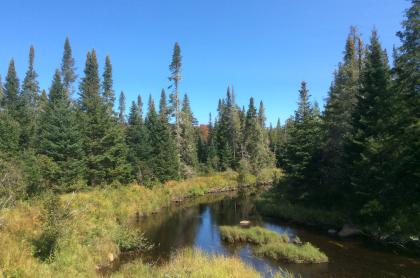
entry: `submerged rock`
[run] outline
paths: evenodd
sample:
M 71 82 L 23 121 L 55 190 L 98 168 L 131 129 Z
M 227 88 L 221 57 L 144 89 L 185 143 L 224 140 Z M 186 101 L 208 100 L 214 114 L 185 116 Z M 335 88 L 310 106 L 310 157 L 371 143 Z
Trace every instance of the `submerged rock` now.
M 341 237 L 348 237 L 362 234 L 362 230 L 357 227 L 353 226 L 349 224 L 345 224 L 342 228 L 338 234 Z

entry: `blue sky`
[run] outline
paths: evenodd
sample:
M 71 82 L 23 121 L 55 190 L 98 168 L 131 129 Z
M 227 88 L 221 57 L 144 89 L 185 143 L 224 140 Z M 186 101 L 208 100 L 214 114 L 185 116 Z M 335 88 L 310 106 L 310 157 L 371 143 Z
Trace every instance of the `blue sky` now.
M 86 52 L 92 48 L 96 48 L 101 68 L 108 53 L 111 57 L 114 71 L 114 88 L 117 94 L 124 89 L 128 105 L 140 93 L 145 100 L 150 93 L 157 99 L 161 89 L 168 87 L 168 67 L 174 42 L 180 42 L 183 58 L 183 79 L 180 90 L 189 94 L 193 110 L 200 123 L 207 123 L 209 112 L 215 113 L 218 99 L 225 96 L 227 85 L 233 85 L 239 105 L 247 105 L 250 95 L 265 103 L 268 120 L 274 123 L 278 117 L 283 121 L 295 110 L 300 80 L 306 80 L 313 98 L 323 105 L 332 77 L 332 73 L 341 58 L 345 40 L 351 25 L 357 25 L 366 42 L 373 27 L 377 28 L 384 47 L 389 50 L 400 43 L 395 34 L 400 28 L 404 10 L 410 5 L 407 0 L 292 0 L 207 0 L 148 1 L 112 0 L 33 1 L 9 0 L 2 1 L 0 21 L 2 28 L 0 40 L 0 74 L 4 80 L 10 58 L 15 58 L 18 74 L 22 81 L 27 67 L 29 45 L 34 44 L 36 52 L 36 68 L 41 88 L 49 88 L 54 71 L 60 64 L 65 36 L 69 35 L 80 77 L 82 73 Z

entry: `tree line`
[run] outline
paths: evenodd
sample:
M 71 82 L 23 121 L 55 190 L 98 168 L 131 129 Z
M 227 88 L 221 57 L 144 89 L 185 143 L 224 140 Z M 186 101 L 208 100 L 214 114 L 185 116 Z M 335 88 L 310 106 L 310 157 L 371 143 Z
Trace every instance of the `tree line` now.
M 77 75 L 70 41 L 66 37 L 60 69 L 55 71 L 48 93 L 44 90 L 40 91 L 37 79 L 38 75 L 34 67 L 35 52 L 34 47 L 30 47 L 28 69 L 22 82 L 18 79 L 13 58 L 10 62 L 4 84 L 0 81 L 0 152 L 2 185 L 0 190 L 13 200 L 17 197 L 28 196 L 49 190 L 64 192 L 84 187 L 108 184 L 125 184 L 135 181 L 149 186 L 169 180 L 189 177 L 197 174 L 242 167 L 246 171 L 257 173 L 262 169 L 274 165 L 274 158 L 268 146 L 268 135 L 265 125 L 264 107 L 261 101 L 258 111 L 251 97 L 248 109 L 240 108 L 235 102 L 233 88 L 228 88 L 226 99 L 219 100 L 217 117 L 207 125 L 199 126 L 192 112 L 188 95 L 180 96 L 179 84 L 182 78 L 182 59 L 180 45 L 176 43 L 173 50 L 172 60 L 169 66 L 171 87 L 169 97 L 163 88 L 158 103 L 149 95 L 147 111 L 143 112 L 143 100 L 140 95 L 131 104 L 127 114 L 124 91 L 120 93 L 117 106 L 115 92 L 113 88 L 113 70 L 110 57 L 106 55 L 104 69 L 100 77 L 97 55 L 94 49 L 87 53 L 82 77 L 76 90 Z
M 369 43 L 365 46 L 356 28 L 352 27 L 346 41 L 343 58 L 335 72 L 324 110 L 321 114 L 316 104 L 311 103 L 306 83 L 302 82 L 299 97 L 298 107 L 294 115 L 285 122 L 269 129 L 270 147 L 276 156 L 278 166 L 284 169 L 287 175 L 286 185 L 283 189 L 284 195 L 296 204 L 330 210 L 342 210 L 349 214 L 355 221 L 370 226 L 378 232 L 389 231 L 396 233 L 404 232 L 418 235 L 420 224 L 420 54 L 420 1 L 413 0 L 411 6 L 406 12 L 406 17 L 402 24 L 402 30 L 396 34 L 401 39 L 401 47 L 392 49 L 393 65 L 389 64 L 388 53 L 382 48 L 377 30 L 372 31 Z
M 258 174 L 262 169 L 276 165 L 284 170 L 286 177 L 281 186 L 284 196 L 298 204 L 330 210 L 343 210 L 357 221 L 377 228 L 398 231 L 418 231 L 420 204 L 420 94 L 419 89 L 420 69 L 420 25 L 419 21 L 420 1 L 413 0 L 398 34 L 402 46 L 393 49 L 391 67 L 386 50 L 382 48 L 377 31 L 372 32 L 369 43 L 365 45 L 357 29 L 352 27 L 346 41 L 342 60 L 335 71 L 323 112 L 311 99 L 307 83 L 301 82 L 297 111 L 283 124 L 267 127 L 264 105 L 251 98 L 247 107 L 241 107 L 236 103 L 234 88 L 229 86 L 225 98 L 219 100 L 215 120 L 211 114 L 208 125 L 198 125 L 191 108 L 188 95 L 181 96 L 179 86 L 182 79 L 182 58 L 180 44 L 175 44 L 169 70 L 169 96 L 163 88 L 158 103 L 150 96 L 147 102 L 147 111 L 143 111 L 143 99 L 139 95 L 137 101 L 131 103 L 127 114 L 124 92 L 119 94 L 118 111 L 114 110 L 116 98 L 113 86 L 113 72 L 110 56 L 105 57 L 104 72 L 100 75 L 95 49 L 87 53 L 83 74 L 76 89 L 77 77 L 69 39 L 65 41 L 61 66 L 55 73 L 48 93 L 40 90 L 34 65 L 35 52 L 32 46 L 29 52 L 29 65 L 22 84 L 18 78 L 12 58 L 4 83 L 0 80 L 0 161 L 2 202 L 12 202 L 15 198 L 52 190 L 64 192 L 87 186 L 97 186 L 105 184 L 125 184 L 134 181 L 150 186 L 167 180 L 186 178 L 197 174 L 230 169 Z M 72 97 L 77 92 L 78 98 Z

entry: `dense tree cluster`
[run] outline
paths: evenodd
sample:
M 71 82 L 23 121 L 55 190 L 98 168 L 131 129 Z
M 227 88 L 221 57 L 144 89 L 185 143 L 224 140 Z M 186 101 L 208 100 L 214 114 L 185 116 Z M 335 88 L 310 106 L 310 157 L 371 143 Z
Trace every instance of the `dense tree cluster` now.
M 16 194 L 21 196 L 52 190 L 63 192 L 86 186 L 95 186 L 105 184 L 125 184 L 135 181 L 148 185 L 173 179 L 179 179 L 214 170 L 236 169 L 241 160 L 249 161 L 253 171 L 257 172 L 272 163 L 264 123 L 263 107 L 258 115 L 252 100 L 247 114 L 234 103 L 233 93 L 228 92 L 228 99 L 220 101 L 219 115 L 214 124 L 210 123 L 206 133 L 202 132 L 193 114 L 187 93 L 181 100 L 179 89 L 181 78 L 182 63 L 181 48 L 177 42 L 174 47 L 170 70 L 171 92 L 167 100 L 166 90 L 162 90 L 158 108 L 150 95 L 147 112 L 143 113 L 143 104 L 141 96 L 131 104 L 127 117 L 124 91 L 119 94 L 118 111 L 114 110 L 116 96 L 113 87 L 113 71 L 110 57 L 106 55 L 103 75 L 99 73 L 98 60 L 94 49 L 87 53 L 83 74 L 76 91 L 75 84 L 77 79 L 70 41 L 66 37 L 61 68 L 56 70 L 48 93 L 40 91 L 34 66 L 35 50 L 31 45 L 29 55 L 29 66 L 21 87 L 12 59 L 9 66 L 4 85 L 0 82 L 0 153 L 4 168 L 17 170 L 10 172 L 20 176 L 12 179 L 27 184 L 26 190 L 16 185 Z M 72 96 L 77 90 L 78 96 Z
M 316 106 L 309 102 L 306 84 L 302 82 L 297 110 L 294 117 L 288 120 L 284 126 L 279 125 L 269 130 L 270 146 L 276 156 L 278 165 L 284 169 L 287 174 L 286 196 L 295 202 L 309 206 L 343 210 L 350 214 L 354 220 L 371 227 L 379 232 L 385 231 L 395 233 L 405 232 L 418 234 L 420 225 L 420 58 L 420 1 L 412 0 L 412 6 L 407 11 L 402 31 L 397 34 L 403 44 L 398 49 L 394 49 L 394 64 L 392 68 L 389 64 L 386 50 L 381 47 L 379 37 L 376 30 L 372 32 L 369 44 L 365 47 L 356 29 L 352 27 L 345 46 L 343 61 L 339 64 L 329 91 L 324 112 L 320 114 Z

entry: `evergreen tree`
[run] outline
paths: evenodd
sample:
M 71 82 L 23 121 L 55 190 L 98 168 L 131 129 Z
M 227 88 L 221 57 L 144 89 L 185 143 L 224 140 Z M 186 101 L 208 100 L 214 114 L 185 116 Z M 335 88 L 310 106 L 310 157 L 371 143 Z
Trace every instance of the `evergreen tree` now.
M 391 158 L 389 153 L 386 148 L 387 141 L 389 136 L 388 131 L 388 125 L 391 119 L 391 108 L 390 71 L 387 61 L 386 53 L 382 49 L 376 31 L 373 31 L 368 49 L 366 60 L 362 74 L 360 91 L 356 108 L 354 112 L 353 121 L 353 125 L 354 131 L 348 148 L 351 166 L 351 181 L 355 194 L 351 202 L 360 209 L 360 213 L 368 220 L 374 219 L 379 220 L 384 209 L 386 200 L 383 199 L 383 195 L 378 193 L 387 191 L 388 179 L 388 170 L 386 161 Z
M 299 91 L 299 97 L 298 108 L 295 113 L 293 124 L 289 127 L 287 145 L 285 150 L 284 169 L 288 175 L 291 186 L 291 197 L 294 198 L 304 200 L 308 197 L 308 193 L 316 191 L 316 185 L 317 185 L 313 176 L 316 171 L 314 168 L 314 161 L 317 153 L 320 136 L 320 126 L 314 114 L 312 106 L 309 99 L 309 92 L 306 85 L 306 81 L 301 83 L 301 88 Z
M 320 165 L 320 169 L 324 186 L 323 189 L 326 199 L 333 200 L 344 196 L 345 187 L 348 182 L 346 173 L 348 171 L 346 163 L 344 146 L 347 139 L 351 134 L 353 130 L 352 116 L 355 110 L 360 83 L 360 66 L 362 57 L 359 55 L 362 44 L 360 37 L 355 28 L 351 26 L 351 31 L 347 38 L 344 54 L 343 62 L 339 64 L 338 70 L 335 72 L 334 79 L 330 89 L 324 115 L 324 122 L 325 136 L 323 140 L 322 153 L 322 160 Z
M 121 91 L 119 98 L 119 116 L 118 116 L 120 124 L 125 124 L 125 95 L 123 91 Z
M 84 171 L 82 136 L 79 130 L 75 111 L 71 108 L 69 99 L 66 90 L 61 81 L 60 71 L 58 69 L 54 76 L 53 82 L 50 89 L 48 101 L 45 112 L 43 112 L 39 137 L 37 149 L 39 154 L 44 155 L 50 162 L 44 170 L 44 174 L 52 186 L 62 190 L 66 190 L 66 185 L 71 185 L 82 179 Z
M 108 108 L 109 113 L 112 113 L 114 105 L 115 99 L 115 94 L 113 88 L 112 69 L 112 65 L 110 60 L 110 56 L 106 56 L 104 73 L 103 74 L 102 90 L 103 90 L 102 94 L 106 104 Z
M 124 132 L 113 115 L 109 113 L 107 106 L 104 101 L 99 92 L 100 88 L 100 84 L 96 54 L 94 49 L 92 53 L 88 52 L 84 72 L 84 76 L 80 85 L 80 105 L 83 128 L 85 158 L 87 169 L 87 179 L 90 185 L 95 185 L 106 182 L 112 182 L 116 180 L 123 182 L 127 181 L 131 172 L 130 165 L 126 162 L 128 148 L 125 143 Z
M 244 136 L 246 153 L 246 157 L 251 165 L 253 173 L 256 174 L 262 169 L 273 164 L 273 156 L 269 149 L 268 143 L 264 134 L 265 130 L 261 127 L 257 111 L 254 104 L 254 100 L 251 96 L 245 122 Z
M 34 60 L 35 54 L 34 47 L 32 46 L 30 47 L 29 58 L 29 66 L 22 84 L 22 92 L 23 98 L 30 108 L 34 108 L 36 105 L 36 101 L 38 97 L 39 92 L 39 88 L 38 81 L 35 79 L 39 76 L 38 75 L 34 69 Z
M 182 142 L 181 133 L 181 117 L 180 104 L 179 87 L 179 83 L 182 78 L 181 72 L 182 66 L 182 61 L 181 50 L 177 41 L 174 46 L 171 63 L 169 66 L 170 73 L 169 80 L 174 83 L 170 86 L 174 89 L 170 95 L 171 111 L 175 119 L 174 130 L 175 141 L 176 145 L 176 149 L 178 153 L 178 165 L 180 165 L 181 157 L 180 148 L 181 150 L 181 140 Z M 180 174 L 180 169 L 178 169 L 178 177 Z
M 149 142 L 151 150 L 148 160 L 148 164 L 151 169 L 153 175 L 153 179 L 163 182 L 172 179 L 176 179 L 179 177 L 178 172 L 179 167 L 176 146 L 174 141 L 171 136 L 168 123 L 161 120 L 163 118 L 158 115 L 155 108 L 154 101 L 150 95 L 149 104 L 149 109 L 145 124 L 147 128 L 149 137 Z
M 19 115 L 19 80 L 17 76 L 13 58 L 10 62 L 7 75 L 5 80 L 3 105 L 14 119 L 18 121 Z
M 77 78 L 75 65 L 75 61 L 72 55 L 72 50 L 70 44 L 69 38 L 67 37 L 66 37 L 64 45 L 64 49 L 61 66 L 61 71 L 63 82 L 64 87 L 69 97 L 70 97 L 74 90 L 73 85 L 73 84 Z
M 217 169 L 219 165 L 219 159 L 217 153 L 216 141 L 216 137 L 217 133 L 216 132 L 217 129 L 214 125 L 213 127 L 212 116 L 210 112 L 209 117 L 208 129 L 207 150 L 207 166 L 210 170 Z
M 127 134 L 126 139 L 129 150 L 128 155 L 128 159 L 132 166 L 132 173 L 134 178 L 139 182 L 147 182 L 147 179 L 150 178 L 150 170 L 148 166 L 147 162 L 150 157 L 150 151 L 151 153 L 149 142 L 148 132 L 144 124 L 142 116 L 140 112 L 139 105 L 132 101 L 128 121 Z
M 191 109 L 189 101 L 187 94 L 185 94 L 183 101 L 181 112 L 181 139 L 182 137 L 181 146 L 181 156 L 182 162 L 184 166 L 183 173 L 184 176 L 190 176 L 194 170 L 198 167 L 197 146 L 197 133 L 194 124 L 196 124 L 196 120 L 193 115 Z
M 396 54 L 395 61 L 395 84 L 393 88 L 395 92 L 393 100 L 393 117 L 390 128 L 392 135 L 389 145 L 388 150 L 393 153 L 392 166 L 390 176 L 393 178 L 389 181 L 393 184 L 393 190 L 389 190 L 390 199 L 395 207 L 394 212 L 400 220 L 400 226 L 405 221 L 404 230 L 413 234 L 419 233 L 419 222 L 413 221 L 415 214 L 419 209 L 420 191 L 419 183 L 420 171 L 419 163 L 420 159 L 420 114 L 419 110 L 420 104 L 420 74 L 419 70 L 420 66 L 420 1 L 416 0 L 411 0 L 411 6 L 406 12 L 406 17 L 402 24 L 403 30 L 397 33 L 402 43 Z
M 227 129 L 229 143 L 233 152 L 232 155 L 232 167 L 235 168 L 237 167 L 240 160 L 244 158 L 245 148 L 243 144 L 243 140 L 244 140 L 242 131 L 241 126 L 241 121 L 238 107 L 235 102 L 233 86 L 231 92 L 228 87 L 227 96 L 227 105 L 228 131 Z
M 22 89 L 21 96 L 19 100 L 19 121 L 22 127 L 21 139 L 20 139 L 22 147 L 29 147 L 34 138 L 34 135 L 36 127 L 35 115 L 37 107 L 37 102 L 39 95 L 39 87 L 37 79 L 36 79 L 38 75 L 34 69 L 34 60 L 35 54 L 34 47 L 31 45 L 29 55 L 29 65 L 24 80 L 22 84 Z
M 169 122 L 169 110 L 167 106 L 167 102 L 166 93 L 164 89 L 162 89 L 160 98 L 159 107 L 159 114 L 161 122 L 165 123 L 166 122 L 170 123 Z
M 218 116 L 217 121 L 215 125 L 215 144 L 217 152 L 217 156 L 219 159 L 219 164 L 218 168 L 221 170 L 225 170 L 231 168 L 234 163 L 232 145 L 230 144 L 229 135 L 230 135 L 229 130 L 230 122 L 227 111 L 227 106 L 225 100 L 220 99 L 218 106 Z
M 20 135 L 21 131 L 19 123 L 10 115 L 7 110 L 0 109 L 0 153 L 15 155 L 20 151 L 19 144 Z

